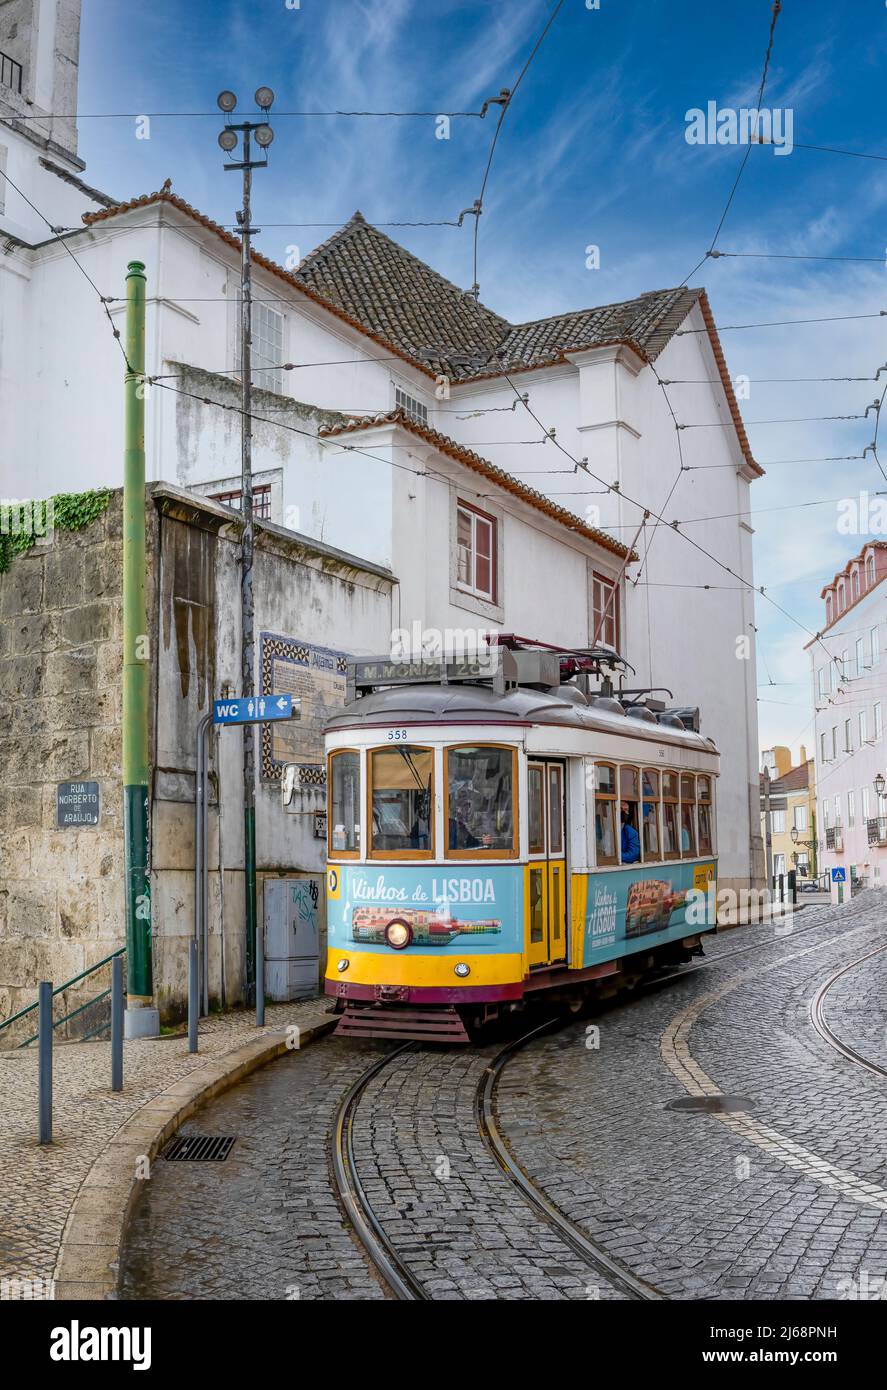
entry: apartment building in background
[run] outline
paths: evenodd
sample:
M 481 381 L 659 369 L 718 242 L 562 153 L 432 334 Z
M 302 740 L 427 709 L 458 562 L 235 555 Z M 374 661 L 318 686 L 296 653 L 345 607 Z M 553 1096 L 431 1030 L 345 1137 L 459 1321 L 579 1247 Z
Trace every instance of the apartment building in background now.
M 801 744 L 798 764 L 793 767 L 790 749 L 780 745 L 762 753 L 762 768 L 769 772 L 770 780 L 769 797 L 772 877 L 778 877 L 796 869 L 800 877 L 815 877 L 818 872 L 818 858 L 815 771 L 814 759 L 808 758 L 806 747 Z M 766 798 L 763 770 L 761 776 L 761 813 L 762 835 L 766 843 Z
M 887 541 L 870 541 L 823 587 L 824 621 L 820 636 L 805 645 L 810 657 L 815 713 L 815 770 L 818 844 L 821 871 L 840 865 L 848 869 L 848 878 L 865 878 L 871 886 L 887 886 L 887 748 L 884 741 L 884 720 L 887 709 L 887 626 Z

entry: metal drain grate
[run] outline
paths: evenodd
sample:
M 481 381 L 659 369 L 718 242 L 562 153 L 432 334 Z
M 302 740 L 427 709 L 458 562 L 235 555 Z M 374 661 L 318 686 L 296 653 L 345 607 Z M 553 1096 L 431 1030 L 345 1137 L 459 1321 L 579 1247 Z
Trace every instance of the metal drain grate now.
M 677 1111 L 696 1113 L 741 1113 L 754 1109 L 756 1103 L 748 1098 L 736 1095 L 720 1095 L 680 1098 L 667 1102 L 665 1108 Z
M 164 1149 L 162 1156 L 166 1161 L 226 1161 L 235 1141 L 235 1136 L 211 1136 L 194 1134 L 174 1138 Z

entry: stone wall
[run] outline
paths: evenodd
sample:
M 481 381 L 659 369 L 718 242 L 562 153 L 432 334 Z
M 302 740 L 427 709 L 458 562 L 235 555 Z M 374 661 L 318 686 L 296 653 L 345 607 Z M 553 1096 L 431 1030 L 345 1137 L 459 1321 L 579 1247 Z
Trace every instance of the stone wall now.
M 56 530 L 51 540 L 13 559 L 9 571 L 0 575 L 0 697 L 5 715 L 0 725 L 0 1020 L 34 1000 L 36 982 L 48 978 L 58 985 L 89 967 L 123 944 L 123 845 L 121 799 L 121 493 L 113 494 L 107 511 L 82 532 Z M 57 785 L 75 779 L 99 781 L 101 818 L 98 827 L 57 828 Z M 98 991 L 93 978 L 63 1001 L 70 1009 Z
M 0 578 L 0 823 L 0 1021 L 33 1002 L 40 979 L 63 984 L 125 944 L 124 857 L 121 779 L 122 655 L 122 493 L 116 491 L 103 515 L 79 533 L 56 529 L 51 539 L 14 559 Z M 147 601 L 151 659 L 151 876 L 154 994 L 164 1022 L 176 1022 L 186 1012 L 188 940 L 194 929 L 194 840 L 195 746 L 198 721 L 224 689 L 239 690 L 239 519 L 230 509 L 179 489 L 158 483 L 147 490 Z M 263 627 L 348 652 L 379 651 L 390 641 L 392 575 L 277 526 L 259 525 L 254 574 L 257 634 Z M 229 729 L 211 743 L 209 992 L 213 1007 L 243 1001 L 245 947 L 241 733 Z M 326 843 L 313 835 L 313 811 L 324 806 L 323 788 L 306 792 L 285 812 L 278 782 L 257 785 L 258 913 L 266 877 L 323 873 Z M 96 827 L 57 828 L 57 784 L 75 780 L 99 782 L 101 819 Z M 110 968 L 106 966 L 56 1002 L 56 1018 L 108 988 Z M 19 1041 L 37 1027 L 34 1014 L 0 1034 L 0 1047 Z M 79 1036 L 99 1022 L 93 1011 L 81 1015 L 68 1032 Z

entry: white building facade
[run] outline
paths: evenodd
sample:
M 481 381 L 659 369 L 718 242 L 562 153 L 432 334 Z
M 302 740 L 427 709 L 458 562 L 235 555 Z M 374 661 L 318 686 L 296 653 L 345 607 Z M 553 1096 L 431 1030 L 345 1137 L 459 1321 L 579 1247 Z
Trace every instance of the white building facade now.
M 865 878 L 870 886 L 887 886 L 887 798 L 884 794 L 887 760 L 884 733 L 887 697 L 887 543 L 875 541 L 865 545 L 823 589 L 824 623 L 820 638 L 809 643 L 815 712 L 815 750 L 819 862 L 822 872 L 842 865 L 850 878 Z
M 749 487 L 761 471 L 752 458 L 704 291 L 676 289 L 529 324 L 511 325 L 356 216 L 291 272 L 257 255 L 254 270 L 254 478 L 259 516 L 394 571 L 399 581 L 399 627 L 495 627 L 546 641 L 585 645 L 595 637 L 618 647 L 636 671 L 626 685 L 652 688 L 667 704 L 701 708 L 702 728 L 721 748 L 720 867 L 722 885 L 739 887 L 764 875 L 758 812 L 756 689 L 752 593 L 735 579 L 753 580 Z M 0 260 L 0 412 L 4 420 L 3 497 L 37 497 L 118 483 L 122 456 L 122 355 L 111 326 L 123 331 L 126 265 L 143 261 L 148 278 L 147 403 L 148 476 L 238 505 L 240 457 L 237 405 L 239 241 L 170 191 L 114 204 L 82 181 L 74 126 L 17 122 L 19 96 L 0 85 L 0 135 L 9 174 L 54 225 L 79 229 L 53 236 L 9 185 L 0 222 L 8 253 Z M 70 50 L 76 0 L 20 0 L 43 20 L 43 52 L 53 12 L 65 18 L 63 41 Z M 617 610 L 609 595 L 622 558 L 599 539 L 604 532 L 638 552 Z M 449 549 L 449 583 L 430 581 L 424 539 L 429 533 Z M 478 458 L 474 487 L 458 493 L 440 459 Z M 538 582 L 553 534 L 560 558 L 556 592 Z M 509 510 L 532 521 L 519 548 L 507 533 Z M 35 49 L 22 42 L 16 50 L 27 90 Z M 540 493 L 550 512 L 527 498 Z

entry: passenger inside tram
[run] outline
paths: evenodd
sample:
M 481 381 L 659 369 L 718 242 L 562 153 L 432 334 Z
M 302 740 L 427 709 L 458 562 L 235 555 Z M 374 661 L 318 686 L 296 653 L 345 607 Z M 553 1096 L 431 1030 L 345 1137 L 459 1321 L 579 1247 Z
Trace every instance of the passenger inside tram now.
M 636 804 L 624 800 L 620 802 L 621 824 L 621 862 L 625 864 L 636 863 L 640 858 L 640 840 L 637 828 L 635 823 L 637 812 Z

